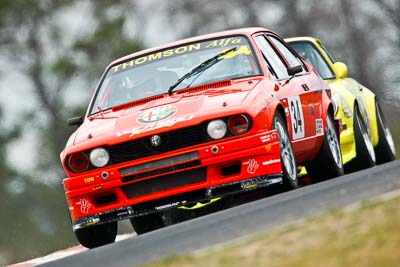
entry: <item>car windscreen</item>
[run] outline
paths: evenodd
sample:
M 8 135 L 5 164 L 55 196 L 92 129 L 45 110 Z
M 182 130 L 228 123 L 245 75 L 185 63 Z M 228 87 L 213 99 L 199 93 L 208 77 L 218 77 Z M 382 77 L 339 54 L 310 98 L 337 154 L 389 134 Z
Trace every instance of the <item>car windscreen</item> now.
M 327 79 L 334 79 L 335 75 L 333 71 L 315 46 L 312 43 L 308 42 L 294 42 L 289 44 L 298 52 L 298 54 L 302 57 L 314 67 L 318 72 L 321 77 L 326 80 Z
M 199 42 L 186 44 L 166 49 L 153 52 L 145 55 L 130 59 L 124 62 L 110 67 L 105 74 L 101 83 L 96 91 L 96 94 L 92 102 L 89 114 L 108 109 L 116 106 L 156 95 L 167 93 L 170 87 L 176 83 L 183 76 L 188 76 L 173 89 L 176 90 L 222 80 L 239 78 L 260 75 L 260 68 L 254 56 L 253 50 L 245 36 L 230 36 L 221 38 L 208 40 Z M 212 64 L 208 64 L 207 68 L 196 68 L 201 70 L 188 75 L 192 70 L 208 60 L 222 53 L 222 56 L 217 61 Z M 222 52 L 232 49 L 228 54 Z

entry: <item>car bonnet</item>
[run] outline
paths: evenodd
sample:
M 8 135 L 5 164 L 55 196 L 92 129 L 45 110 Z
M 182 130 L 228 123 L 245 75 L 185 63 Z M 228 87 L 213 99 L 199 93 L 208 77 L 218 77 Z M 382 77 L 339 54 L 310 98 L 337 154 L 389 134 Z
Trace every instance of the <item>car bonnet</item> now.
M 76 132 L 73 144 L 86 146 L 90 147 L 103 145 L 106 146 L 157 133 L 170 131 L 176 129 L 198 124 L 206 120 L 220 117 L 234 113 L 237 110 L 243 110 L 242 104 L 251 89 L 257 85 L 259 80 L 255 78 L 253 83 L 249 83 L 247 79 L 235 81 L 230 81 L 229 85 L 218 88 L 204 89 L 205 90 L 179 91 L 170 96 L 164 94 L 164 96 L 139 105 L 127 106 L 121 109 L 117 108 L 113 111 L 108 111 L 103 114 L 97 115 L 91 119 L 87 119 Z

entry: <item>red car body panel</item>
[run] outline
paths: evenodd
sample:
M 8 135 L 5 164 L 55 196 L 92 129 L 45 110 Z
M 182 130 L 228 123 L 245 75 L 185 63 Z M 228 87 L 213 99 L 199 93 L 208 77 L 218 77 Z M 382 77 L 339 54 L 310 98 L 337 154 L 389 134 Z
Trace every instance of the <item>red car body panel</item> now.
M 134 209 L 149 204 L 154 211 L 189 203 L 184 199 L 164 203 L 161 200 L 181 195 L 190 196 L 191 192 L 205 192 L 205 195 L 192 201 L 209 199 L 224 194 L 218 189 L 239 183 L 240 190 L 246 190 L 266 182 L 259 179 L 282 177 L 282 171 L 277 131 L 272 129 L 272 120 L 276 112 L 281 112 L 286 120 L 297 163 L 301 163 L 312 160 L 319 151 L 325 132 L 318 132 L 317 120 L 325 130 L 327 111 L 331 108 L 330 93 L 327 85 L 312 70 L 307 63 L 303 62 L 309 71 L 306 75 L 296 76 L 286 82 L 272 79 L 254 38 L 264 33 L 272 34 L 278 38 L 273 32 L 262 28 L 249 28 L 195 37 L 152 49 L 145 50 L 119 59 L 111 63 L 107 69 L 134 58 L 163 49 L 223 36 L 242 35 L 247 37 L 253 49 L 263 74 L 251 77 L 219 81 L 179 90 L 117 106 L 91 115 L 87 113 L 83 123 L 71 136 L 61 154 L 61 158 L 67 177 L 63 182 L 74 229 L 114 220 L 145 214 L 147 211 Z M 206 121 L 232 116 L 234 114 L 247 114 L 251 119 L 251 129 L 247 133 L 170 150 L 145 156 L 127 160 L 100 168 L 92 168 L 81 173 L 72 172 L 68 167 L 68 160 L 70 155 L 98 147 L 113 148 L 138 140 L 143 140 L 154 135 L 170 135 L 176 131 L 200 125 Z M 301 105 L 303 120 L 302 128 L 303 137 L 295 136 L 294 125 L 290 103 L 293 99 Z M 100 217 L 105 214 L 110 214 L 105 220 Z

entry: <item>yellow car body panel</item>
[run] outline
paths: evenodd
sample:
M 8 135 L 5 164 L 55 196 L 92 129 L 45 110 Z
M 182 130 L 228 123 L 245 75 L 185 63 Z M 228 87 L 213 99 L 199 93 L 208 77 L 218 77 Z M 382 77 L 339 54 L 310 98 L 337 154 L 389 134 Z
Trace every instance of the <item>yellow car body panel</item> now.
M 334 119 L 342 119 L 343 130 L 340 135 L 340 141 L 343 161 L 344 165 L 356 157 L 356 150 L 353 123 L 354 106 L 357 101 L 357 103 L 371 140 L 373 147 L 377 146 L 379 141 L 375 101 L 375 94 L 370 90 L 353 79 L 347 76 L 347 69 L 346 65 L 340 62 L 334 63 L 332 58 L 325 49 L 322 43 L 319 39 L 311 37 L 296 37 L 284 39 L 285 41 L 292 45 L 296 51 L 295 44 L 302 43 L 308 43 L 313 45 L 326 63 L 333 75 L 324 79 L 329 86 L 332 92 L 333 98 L 338 104 L 338 109 Z M 297 51 L 300 55 L 307 60 L 307 55 L 302 55 L 301 51 Z M 308 60 L 313 66 L 317 69 L 312 63 Z
M 355 97 L 349 92 L 344 89 L 342 85 L 331 82 L 327 82 L 332 91 L 332 96 L 334 100 L 337 104 L 337 111 L 335 115 L 335 119 L 341 119 L 343 129 L 340 135 L 340 143 L 342 155 L 343 163 L 345 164 L 351 160 L 356 157 L 355 142 L 354 130 L 353 125 L 353 113 L 354 109 Z M 339 94 L 336 92 L 342 92 Z

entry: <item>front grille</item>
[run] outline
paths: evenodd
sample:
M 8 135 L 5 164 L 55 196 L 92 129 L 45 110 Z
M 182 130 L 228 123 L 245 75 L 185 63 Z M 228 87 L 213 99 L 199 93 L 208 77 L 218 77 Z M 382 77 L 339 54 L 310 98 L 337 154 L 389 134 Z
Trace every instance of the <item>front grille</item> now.
M 205 181 L 206 181 L 206 176 L 207 168 L 205 167 L 195 169 L 166 175 L 150 179 L 140 181 L 122 186 L 121 188 L 127 198 L 131 198 L 170 189 Z
M 172 166 L 166 167 L 159 169 L 154 170 L 136 174 L 128 176 L 121 178 L 122 182 L 128 182 L 156 175 L 162 174 L 168 172 L 176 171 L 192 167 L 198 166 L 202 165 L 200 160 L 196 160 L 194 161 L 179 164 Z
M 196 151 L 192 152 L 191 152 L 161 159 L 136 165 L 123 168 L 120 169 L 120 174 L 125 176 L 126 175 L 134 174 L 152 169 L 154 169 L 171 165 L 175 165 L 190 161 L 199 159 L 199 153 Z
M 161 145 L 155 148 L 150 143 L 150 136 L 143 138 L 134 140 L 129 142 L 123 143 L 108 147 L 111 159 L 111 164 L 115 164 L 132 160 L 150 156 L 196 145 L 211 141 L 212 141 L 206 132 L 205 124 L 195 126 L 158 134 L 161 138 L 162 142 Z

